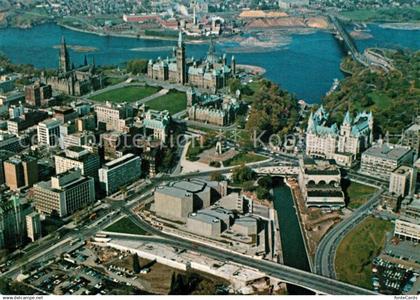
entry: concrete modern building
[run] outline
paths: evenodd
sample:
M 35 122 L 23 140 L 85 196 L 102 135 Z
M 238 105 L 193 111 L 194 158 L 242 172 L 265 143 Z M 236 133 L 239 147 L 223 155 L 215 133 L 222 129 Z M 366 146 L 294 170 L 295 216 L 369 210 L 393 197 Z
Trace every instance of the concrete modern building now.
M 49 119 L 39 123 L 37 127 L 38 143 L 41 145 L 47 145 L 52 147 L 57 146 L 59 145 L 60 131 L 60 121 L 56 119 Z
M 32 110 L 34 111 L 30 111 L 26 112 L 18 118 L 10 119 L 7 122 L 7 129 L 9 133 L 16 135 L 18 135 L 23 131 L 31 127 L 48 118 L 48 112 L 44 111 L 36 110 Z
M 57 174 L 64 173 L 72 169 L 76 168 L 80 170 L 82 176 L 88 176 L 97 179 L 98 177 L 98 171 L 100 167 L 100 160 L 99 155 L 92 153 L 84 148 L 76 146 L 69 146 L 65 151 L 59 155 L 54 156 L 56 172 Z
M 52 89 L 51 85 L 46 85 L 39 82 L 37 82 L 31 85 L 25 86 L 25 101 L 28 105 L 36 107 L 46 104 L 47 101 L 52 98 Z
M 122 187 L 137 180 L 141 177 L 141 158 L 130 153 L 125 155 L 120 158 L 114 160 L 105 164 L 98 172 L 99 176 L 99 180 L 101 187 L 106 194 L 106 195 L 110 195 L 118 191 Z
M 192 232 L 196 234 L 204 236 L 210 238 L 218 238 L 223 231 L 222 228 L 221 220 L 217 218 L 210 215 L 198 213 L 193 213 L 188 216 L 187 223 L 187 229 Z
M 0 185 L 4 184 L 5 182 L 5 181 L 4 162 L 6 161 L 16 153 L 10 151 L 4 150 L 0 150 Z
M 95 112 L 97 116 L 97 127 L 110 131 L 127 132 L 128 130 L 126 120 L 128 118 L 132 118 L 134 115 L 133 107 L 127 104 L 120 104 L 116 105 L 108 102 L 104 105 L 99 105 L 95 106 Z
M 258 219 L 254 217 L 250 216 L 244 216 L 235 220 L 235 222 L 232 228 L 233 231 L 240 234 L 244 236 L 252 236 L 256 237 L 258 232 Z
M 28 145 L 23 138 L 24 137 L 19 137 L 13 134 L 6 133 L 2 133 L 1 135 L 0 133 L 0 150 L 5 150 L 10 151 L 16 153 L 20 152 L 22 149 Z
M 405 131 L 402 140 L 402 144 L 409 147 L 413 148 L 414 152 L 418 155 L 420 154 L 420 116 L 417 116 L 412 125 L 406 130 Z
M 354 161 L 364 149 L 368 148 L 372 142 L 373 138 L 372 134 L 373 130 L 373 118 L 372 113 L 359 113 L 353 121 L 348 110 L 340 128 L 335 124 L 328 126 L 329 115 L 322 106 L 315 113 L 311 113 L 308 121 L 308 125 L 306 133 L 306 154 L 310 156 L 327 159 L 334 159 L 336 163 L 343 166 L 350 167 Z
M 155 192 L 154 199 L 156 215 L 165 219 L 182 222 L 186 222 L 188 215 L 200 209 L 207 208 L 216 200 L 221 197 L 215 188 L 218 184 L 214 182 L 207 182 L 197 179 L 192 179 L 190 180 L 185 180 L 172 182 L 167 185 L 158 187 Z
M 53 109 L 53 117 L 58 120 L 62 123 L 67 123 L 67 122 L 75 120 L 79 115 L 77 111 L 73 108 L 69 106 L 58 106 Z
M 40 213 L 49 215 L 56 214 L 61 217 L 70 215 L 79 209 L 94 202 L 95 200 L 95 196 L 94 179 L 89 177 L 82 177 L 80 169 L 74 169 L 50 178 L 51 180 L 36 184 L 33 188 L 33 196 L 36 210 Z
M 34 157 L 22 155 L 23 156 L 15 156 L 11 157 L 3 163 L 4 170 L 5 174 L 5 182 L 8 187 L 12 190 L 16 190 L 22 187 L 30 187 L 38 181 L 38 166 L 37 161 Z
M 415 243 L 420 243 L 420 199 L 415 199 L 407 206 L 402 210 L 400 218 L 396 220 L 394 234 L 401 239 L 411 241 Z
M 299 184 L 307 206 L 310 207 L 317 207 L 331 209 L 339 209 L 345 206 L 345 199 L 344 194 L 340 185 L 341 181 L 341 173 L 338 167 L 326 160 L 317 160 L 310 158 L 305 158 L 300 160 Z
M 413 162 L 413 152 L 410 147 L 390 144 L 377 144 L 366 150 L 362 155 L 360 171 L 362 173 L 371 176 L 386 180 L 389 180 L 392 172 L 398 168 L 403 165 L 411 165 Z
M 3 194 L 0 200 L 0 249 L 13 249 L 24 244 L 27 235 L 26 228 L 26 216 L 30 214 L 33 210 L 31 206 L 27 204 L 22 203 L 20 198 L 16 195 L 5 195 Z
M 233 192 L 221 198 L 217 203 L 219 206 L 229 210 L 234 211 L 241 213 L 245 212 L 244 211 L 244 207 L 245 201 L 243 197 L 243 196 L 238 193 Z
M 33 242 L 41 238 L 42 234 L 41 227 L 40 214 L 36 212 L 33 212 L 26 216 L 27 234 L 28 238 Z
M 415 169 L 407 166 L 401 166 L 393 171 L 390 176 L 389 191 L 393 195 L 404 197 L 410 194 L 414 193 L 415 186 L 417 174 Z

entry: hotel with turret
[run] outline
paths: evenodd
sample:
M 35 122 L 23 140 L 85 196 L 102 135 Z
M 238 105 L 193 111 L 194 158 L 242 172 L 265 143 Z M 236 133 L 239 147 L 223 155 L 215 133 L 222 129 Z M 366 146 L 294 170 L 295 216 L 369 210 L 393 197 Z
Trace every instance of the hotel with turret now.
M 233 55 L 231 59 L 230 65 L 228 65 L 226 55 L 219 57 L 215 56 L 214 45 L 212 42 L 207 56 L 204 60 L 196 60 L 193 58 L 187 59 L 185 46 L 183 39 L 182 32 L 180 32 L 177 47 L 173 49 L 173 56 L 170 58 L 153 60 L 149 60 L 147 73 L 149 78 L 160 81 L 167 81 L 174 84 L 189 85 L 198 88 L 214 92 L 225 87 L 229 78 L 233 77 L 236 72 L 236 63 Z
M 354 119 L 351 116 L 349 111 L 346 112 L 343 122 L 340 128 L 336 124 L 328 125 L 329 114 L 322 105 L 317 111 L 311 114 L 308 121 L 308 125 L 306 133 L 306 154 L 315 157 L 327 159 L 334 159 L 338 165 L 350 167 L 361 152 L 369 148 L 373 140 L 372 131 L 373 133 L 373 118 L 372 113 L 358 113 Z

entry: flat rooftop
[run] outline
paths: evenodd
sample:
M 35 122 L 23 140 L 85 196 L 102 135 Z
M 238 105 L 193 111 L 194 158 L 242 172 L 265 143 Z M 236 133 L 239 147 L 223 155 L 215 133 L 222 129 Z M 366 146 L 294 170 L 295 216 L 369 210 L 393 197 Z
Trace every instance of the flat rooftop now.
M 365 151 L 362 155 L 363 156 L 367 155 L 376 157 L 389 160 L 399 160 L 400 158 L 404 156 L 412 150 L 408 147 L 401 146 L 397 145 L 385 144 L 381 144 L 383 145 L 377 145 L 373 146 Z

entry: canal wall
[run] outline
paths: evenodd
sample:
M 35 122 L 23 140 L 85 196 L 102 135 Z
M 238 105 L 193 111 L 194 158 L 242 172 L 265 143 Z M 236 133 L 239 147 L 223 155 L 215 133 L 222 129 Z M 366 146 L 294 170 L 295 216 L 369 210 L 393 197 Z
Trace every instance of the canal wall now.
M 296 213 L 298 220 L 299 226 L 303 241 L 304 246 L 310 269 L 311 272 L 314 272 L 313 267 L 313 260 L 309 250 L 308 243 L 308 238 L 302 224 L 303 224 L 302 217 L 301 219 L 301 214 L 297 200 L 295 195 L 294 190 L 290 184 L 287 179 L 285 179 L 285 183 L 288 187 L 290 189 Z

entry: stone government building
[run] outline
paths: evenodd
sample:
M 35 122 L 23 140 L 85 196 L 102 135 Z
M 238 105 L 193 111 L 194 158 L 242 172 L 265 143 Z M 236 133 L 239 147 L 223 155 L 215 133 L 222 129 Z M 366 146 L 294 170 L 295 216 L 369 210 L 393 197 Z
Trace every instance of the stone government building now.
M 50 77 L 43 74 L 42 81 L 46 84 L 51 85 L 52 89 L 72 96 L 81 96 L 90 92 L 100 89 L 104 87 L 104 80 L 102 74 L 97 72 L 94 60 L 93 60 L 92 64 L 88 64 L 86 57 L 82 66 L 75 68 L 71 61 L 64 37 L 62 37 L 59 53 L 59 67 L 56 74 Z
M 180 32 L 177 46 L 173 51 L 173 57 L 164 59 L 159 57 L 156 61 L 149 60 L 147 72 L 149 78 L 160 81 L 166 81 L 183 85 L 188 85 L 214 92 L 225 87 L 229 78 L 233 77 L 236 72 L 236 63 L 233 55 L 229 66 L 227 63 L 226 55 L 220 58 L 215 55 L 214 44 L 210 43 L 210 48 L 206 59 L 202 60 L 195 60 L 194 58 L 186 59 L 186 53 L 185 46 L 183 41 L 182 32 Z

